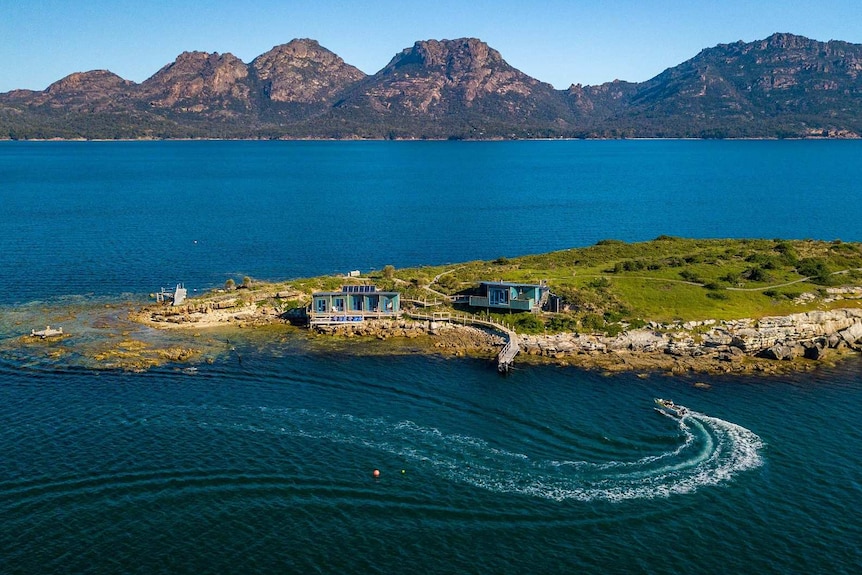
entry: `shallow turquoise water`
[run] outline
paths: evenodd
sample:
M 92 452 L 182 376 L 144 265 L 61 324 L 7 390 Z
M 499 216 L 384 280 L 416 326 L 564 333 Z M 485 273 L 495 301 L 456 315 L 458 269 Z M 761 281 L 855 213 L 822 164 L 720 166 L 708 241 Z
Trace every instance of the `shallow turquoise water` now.
M 624 573 L 857 573 L 862 562 L 862 522 L 853 509 L 862 498 L 861 432 L 862 360 L 807 374 L 766 379 L 609 376 L 568 368 L 522 366 L 504 379 L 485 361 L 421 356 L 365 356 L 324 349 L 298 333 L 270 342 L 235 340 L 193 372 L 170 366 L 143 373 L 95 372 L 39 346 L 22 353 L 13 340 L 37 318 L 54 320 L 61 306 L 94 307 L 109 322 L 112 298 L 144 299 L 147 292 L 181 279 L 191 288 L 220 285 L 228 275 L 279 278 L 351 269 L 488 258 L 583 245 L 608 237 L 639 241 L 659 235 L 858 238 L 859 185 L 852 169 L 862 147 L 853 142 L 684 142 L 342 143 L 163 142 L 157 143 L 3 143 L 0 147 L 0 258 L 9 289 L 0 298 L 0 573 L 451 572 Z M 654 413 L 652 397 L 670 397 L 694 411 L 682 422 Z

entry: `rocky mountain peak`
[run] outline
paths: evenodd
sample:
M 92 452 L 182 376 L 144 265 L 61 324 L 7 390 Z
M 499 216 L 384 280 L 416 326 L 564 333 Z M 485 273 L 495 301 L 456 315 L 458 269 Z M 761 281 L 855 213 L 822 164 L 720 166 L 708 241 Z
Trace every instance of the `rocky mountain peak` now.
M 316 137 L 461 138 L 516 137 L 857 137 L 862 133 L 862 45 L 839 41 L 822 42 L 779 32 L 759 41 L 719 44 L 643 83 L 616 81 L 596 86 L 575 85 L 559 91 L 510 66 L 498 52 L 476 38 L 420 41 L 398 53 L 383 70 L 369 77 L 311 39 L 296 39 L 271 49 L 247 65 L 229 53 L 185 52 L 140 85 L 103 70 L 72 74 L 41 91 L 19 90 L 0 95 L 0 135 L 18 138 L 73 137 Z
M 758 43 L 760 49 L 778 49 L 785 50 L 792 49 L 809 48 L 816 42 L 805 37 L 787 33 L 775 33 L 764 40 Z
M 287 43 L 275 46 L 268 52 L 258 57 L 255 61 L 260 61 L 269 60 L 275 58 L 287 58 L 294 57 L 300 59 L 314 59 L 318 60 L 331 59 L 340 59 L 337 55 L 326 49 L 321 46 L 318 41 L 306 38 L 294 39 Z
M 342 58 L 323 47 L 316 41 L 308 39 L 295 39 L 288 43 L 277 46 L 253 60 L 250 66 L 263 86 L 264 93 L 270 100 L 280 102 L 318 103 L 322 101 L 327 101 L 347 86 L 364 78 L 365 74 L 356 68 L 345 63 Z
M 248 76 L 248 68 L 241 60 L 229 53 L 221 54 L 195 51 L 184 52 L 172 63 L 167 65 L 140 85 L 142 93 L 145 97 L 150 98 L 150 105 L 157 107 L 171 107 L 184 100 L 202 100 L 208 97 L 239 99 L 247 99 L 249 88 L 239 82 Z
M 432 40 L 416 42 L 413 48 L 406 52 L 414 54 L 422 65 L 429 68 L 441 67 L 451 70 L 460 70 L 479 69 L 491 65 L 503 63 L 501 55 L 483 42 L 474 38 L 463 38 L 455 40 Z
M 133 92 L 137 85 L 107 70 L 96 70 L 85 72 L 77 72 L 69 75 L 53 83 L 43 91 L 28 93 L 30 95 L 20 94 L 28 99 L 35 105 L 47 105 L 52 108 L 64 108 L 77 111 L 88 110 L 93 112 L 122 107 Z
M 246 77 L 247 73 L 246 65 L 240 60 L 230 53 L 220 54 L 216 52 L 212 53 L 195 51 L 181 53 L 173 63 L 168 64 L 142 84 L 163 84 L 184 81 L 197 77 L 209 81 L 232 76 L 236 78 Z
M 435 109 L 444 110 L 453 107 L 469 107 L 492 96 L 499 98 L 496 105 L 500 112 L 508 115 L 517 112 L 520 105 L 513 100 L 528 98 L 538 86 L 552 88 L 526 75 L 507 64 L 497 51 L 474 37 L 452 40 L 433 40 L 421 41 L 397 54 L 383 70 L 374 76 L 364 94 L 371 99 L 374 107 L 380 111 L 396 108 L 411 113 L 425 114 Z
M 129 88 L 135 84 L 107 70 L 95 70 L 87 72 L 76 72 L 52 84 L 45 90 L 46 94 L 58 96 L 63 95 L 70 95 L 93 91 L 112 91 Z

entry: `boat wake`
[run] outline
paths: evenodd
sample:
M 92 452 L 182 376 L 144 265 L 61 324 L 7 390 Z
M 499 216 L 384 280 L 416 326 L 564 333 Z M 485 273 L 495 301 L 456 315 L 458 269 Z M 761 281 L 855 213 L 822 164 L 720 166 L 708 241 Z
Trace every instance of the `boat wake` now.
M 410 421 L 393 422 L 382 419 L 364 419 L 349 415 L 305 411 L 288 413 L 276 409 L 288 417 L 273 417 L 287 424 L 273 431 L 320 440 L 357 445 L 396 456 L 403 461 L 430 468 L 440 477 L 500 493 L 518 494 L 554 500 L 609 501 L 668 497 L 727 482 L 742 472 L 762 465 L 762 441 L 756 434 L 736 424 L 690 410 L 681 418 L 672 418 L 679 428 L 679 440 L 672 449 L 636 459 L 598 462 L 578 460 L 532 459 L 529 454 L 509 451 L 494 447 L 482 439 L 465 435 L 445 434 L 436 428 L 422 426 Z
M 543 448 L 573 453 L 578 448 L 578 457 L 562 458 L 537 457 L 527 448 L 504 449 L 476 436 L 444 433 L 437 428 L 383 418 L 367 418 L 321 410 L 245 406 L 143 405 L 143 413 L 113 421 L 121 428 L 146 427 L 151 437 L 200 435 L 238 443 L 244 450 L 256 450 L 261 460 L 275 464 L 253 471 L 225 464 L 222 455 L 195 451 L 194 465 L 164 468 L 147 464 L 139 468 L 119 467 L 96 471 L 0 481 L 0 508 L 56 505 L 58 501 L 89 501 L 93 493 L 108 498 L 148 498 L 178 491 L 207 493 L 283 489 L 285 485 L 305 484 L 305 479 L 290 476 L 284 452 L 313 454 L 325 465 L 333 458 L 344 459 L 344 453 L 352 453 L 351 461 L 365 470 L 373 464 L 386 470 L 386 465 L 422 470 L 422 475 L 493 492 L 560 501 L 618 501 L 669 497 L 728 482 L 739 474 L 762 464 L 760 437 L 741 426 L 686 409 L 684 417 L 667 416 L 674 428 L 645 438 L 640 444 L 653 452 L 645 455 L 621 446 L 611 453 L 588 443 L 575 445 L 557 437 Z M 110 413 L 96 419 L 99 426 L 112 424 Z M 116 437 L 126 437 L 129 430 L 117 429 Z

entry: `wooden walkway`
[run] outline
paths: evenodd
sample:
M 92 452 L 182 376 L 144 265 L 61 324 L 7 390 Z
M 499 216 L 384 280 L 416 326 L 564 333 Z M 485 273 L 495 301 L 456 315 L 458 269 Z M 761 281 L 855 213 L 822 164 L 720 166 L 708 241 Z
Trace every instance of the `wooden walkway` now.
M 498 355 L 497 362 L 498 371 L 502 373 L 506 373 L 510 370 L 516 356 L 520 350 L 520 342 L 516 333 L 507 329 L 508 342 L 507 342 Z
M 445 321 L 451 323 L 459 323 L 463 325 L 479 325 L 501 332 L 506 337 L 506 343 L 497 356 L 497 368 L 500 373 L 508 373 L 512 366 L 515 356 L 520 352 L 520 340 L 515 332 L 502 324 L 487 320 L 471 314 L 436 313 L 432 315 L 421 313 L 404 312 L 404 315 L 413 319 L 432 321 Z

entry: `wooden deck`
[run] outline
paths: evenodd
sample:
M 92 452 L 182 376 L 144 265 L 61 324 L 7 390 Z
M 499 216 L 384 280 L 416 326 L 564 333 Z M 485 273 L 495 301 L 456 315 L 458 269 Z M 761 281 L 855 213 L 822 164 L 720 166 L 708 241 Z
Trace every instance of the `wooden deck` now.
M 498 371 L 502 373 L 507 373 L 510 369 L 514 361 L 515 356 L 520 352 L 520 341 L 516 333 L 507 329 L 506 331 L 508 338 L 507 342 L 498 355 L 497 362 Z
M 403 313 L 400 311 L 396 312 L 388 311 L 379 311 L 326 312 L 308 312 L 308 319 L 309 326 L 326 325 L 333 325 L 349 323 L 360 323 L 367 320 L 394 319 L 399 319 Z
M 508 373 L 512 366 L 515 356 L 520 352 L 520 341 L 516 333 L 504 325 L 472 315 L 462 314 L 436 313 L 432 314 L 403 312 L 405 316 L 415 319 L 433 321 L 443 321 L 465 325 L 478 325 L 490 328 L 503 334 L 506 339 L 506 343 L 498 354 L 497 359 L 497 368 L 500 373 Z

